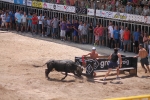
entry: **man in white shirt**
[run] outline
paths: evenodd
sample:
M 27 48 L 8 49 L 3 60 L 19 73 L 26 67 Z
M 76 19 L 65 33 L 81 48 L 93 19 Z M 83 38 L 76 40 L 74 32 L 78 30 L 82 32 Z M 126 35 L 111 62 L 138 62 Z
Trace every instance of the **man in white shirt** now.
M 52 21 L 49 16 L 47 19 L 47 32 L 45 36 L 49 36 L 47 35 L 51 34 L 51 27 L 52 29 L 51 25 L 51 21 Z
M 15 22 L 17 28 L 17 15 L 19 14 L 19 10 L 17 9 L 15 13 Z
M 6 16 L 4 12 L 2 12 L 1 16 L 2 22 L 1 27 L 3 28 L 5 26 L 6 20 Z
M 39 20 L 38 25 L 39 33 L 43 32 L 42 31 L 42 22 L 44 19 L 44 15 L 43 17 L 41 13 L 39 17 L 38 15 L 38 22 Z
M 111 21 L 109 22 L 108 31 L 109 43 L 109 48 L 113 48 L 112 45 L 114 45 L 113 34 L 113 26 Z
M 120 50 L 124 51 L 123 50 L 123 38 L 124 28 L 125 27 L 121 26 L 120 35 Z
M 78 31 L 79 35 L 78 33 L 79 37 L 79 43 L 81 43 L 81 36 L 83 28 L 83 24 L 81 20 L 79 27 L 78 25 Z
M 23 32 L 24 27 L 26 32 L 27 30 L 27 16 L 25 12 L 24 13 L 24 14 L 21 18 L 22 26 L 21 31 Z

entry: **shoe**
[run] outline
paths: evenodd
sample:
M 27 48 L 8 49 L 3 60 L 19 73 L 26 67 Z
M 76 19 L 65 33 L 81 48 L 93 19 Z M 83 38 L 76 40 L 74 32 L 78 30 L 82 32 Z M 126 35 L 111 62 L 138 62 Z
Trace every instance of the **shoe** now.
M 106 81 L 106 78 L 103 78 L 105 79 L 101 79 L 104 81 Z
M 120 80 L 121 78 L 120 77 L 116 77 L 116 80 Z

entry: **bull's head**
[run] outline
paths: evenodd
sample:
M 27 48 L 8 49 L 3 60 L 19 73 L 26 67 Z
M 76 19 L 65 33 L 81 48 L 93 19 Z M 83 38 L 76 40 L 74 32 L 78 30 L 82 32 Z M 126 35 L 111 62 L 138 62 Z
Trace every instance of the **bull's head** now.
M 76 69 L 77 76 L 81 76 L 83 69 L 84 68 L 80 65 L 77 65 L 77 71 Z

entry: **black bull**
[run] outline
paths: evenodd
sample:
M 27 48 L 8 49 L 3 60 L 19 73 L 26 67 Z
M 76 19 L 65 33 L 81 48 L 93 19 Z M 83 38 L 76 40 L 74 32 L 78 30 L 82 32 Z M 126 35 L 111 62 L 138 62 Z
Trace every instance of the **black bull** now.
M 78 65 L 74 62 L 70 60 L 51 60 L 49 61 L 43 65 L 43 66 L 47 64 L 47 69 L 45 69 L 45 74 L 46 78 L 50 79 L 49 78 L 49 76 L 48 76 L 51 71 L 53 71 L 53 69 L 54 69 L 59 72 L 65 72 L 65 76 L 66 77 L 62 78 L 62 80 L 66 78 L 68 74 L 68 73 L 72 73 L 77 76 L 80 77 L 82 73 L 83 69 L 81 65 Z

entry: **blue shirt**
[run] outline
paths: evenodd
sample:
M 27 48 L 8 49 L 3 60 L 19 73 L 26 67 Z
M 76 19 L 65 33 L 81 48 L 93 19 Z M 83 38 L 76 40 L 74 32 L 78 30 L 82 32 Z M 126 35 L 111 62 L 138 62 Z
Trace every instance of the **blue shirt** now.
M 9 14 L 6 18 L 6 22 L 10 22 L 10 16 Z
M 120 33 L 120 31 L 118 30 L 114 30 L 113 33 L 114 39 L 119 39 Z
M 21 23 L 21 16 L 22 18 L 21 14 L 17 14 L 16 16 L 18 24 L 19 23 Z
M 30 15 L 29 14 L 27 18 L 31 18 L 28 20 L 28 23 L 32 23 L 32 16 Z
M 140 33 L 138 32 L 134 32 L 133 37 L 134 37 L 134 41 L 139 41 L 139 39 Z

